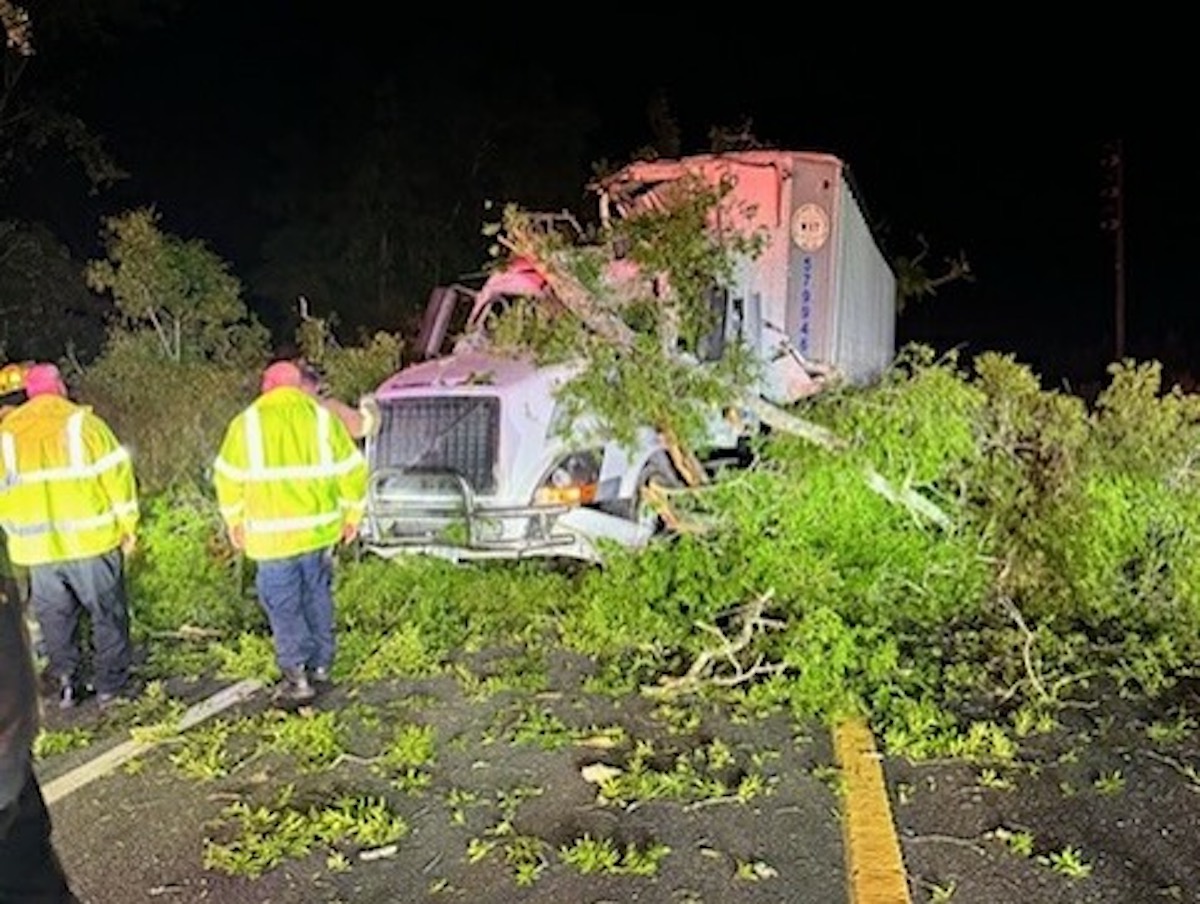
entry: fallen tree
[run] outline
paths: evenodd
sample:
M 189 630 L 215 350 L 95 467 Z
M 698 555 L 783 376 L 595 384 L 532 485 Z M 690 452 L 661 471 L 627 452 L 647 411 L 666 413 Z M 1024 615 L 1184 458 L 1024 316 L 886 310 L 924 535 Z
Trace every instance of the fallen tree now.
M 704 423 L 712 411 L 774 431 L 787 433 L 835 452 L 847 444 L 832 431 L 767 400 L 758 389 L 759 372 L 744 349 L 729 349 L 721 360 L 700 366 L 696 352 L 702 336 L 712 328 L 711 293 L 724 289 L 738 256 L 759 254 L 763 236 L 732 231 L 727 224 L 740 219 L 721 207 L 729 205 L 729 185 L 711 185 L 696 178 L 684 179 L 661 194 L 659 207 L 610 224 L 602 234 L 581 242 L 564 241 L 562 231 L 546 227 L 554 221 L 509 205 L 494 232 L 501 265 L 517 261 L 535 267 L 547 288 L 547 297 L 508 309 L 494 330 L 500 341 L 543 362 L 570 359 L 583 362 L 583 370 L 561 390 L 571 413 L 596 415 L 602 428 L 620 440 L 644 423 L 658 432 L 678 474 L 689 488 L 705 484 L 709 478 L 703 458 Z M 865 466 L 864 479 L 879 495 L 944 528 L 951 518 L 911 485 L 896 486 L 874 467 Z M 667 524 L 682 527 L 680 515 L 669 510 L 667 494 L 653 491 L 645 495 Z M 838 375 L 831 366 L 810 364 L 815 386 L 837 386 Z

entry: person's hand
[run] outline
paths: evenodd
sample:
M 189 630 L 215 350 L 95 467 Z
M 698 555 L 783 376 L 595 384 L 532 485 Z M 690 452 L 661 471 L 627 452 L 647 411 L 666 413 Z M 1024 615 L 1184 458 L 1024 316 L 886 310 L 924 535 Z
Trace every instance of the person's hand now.
M 126 557 L 131 556 L 135 551 L 137 547 L 137 538 L 135 534 L 127 534 L 121 538 L 121 550 Z
M 371 437 L 378 433 L 381 422 L 381 416 L 378 402 L 371 396 L 365 396 L 360 399 L 358 406 L 358 412 L 360 416 L 360 437 Z
M 343 525 L 341 532 L 341 542 L 344 544 L 350 544 L 357 538 L 359 530 L 357 525 L 347 523 Z
M 229 528 L 229 539 L 231 544 L 235 550 L 240 550 L 244 549 L 245 542 L 244 533 L 244 526 L 237 525 Z

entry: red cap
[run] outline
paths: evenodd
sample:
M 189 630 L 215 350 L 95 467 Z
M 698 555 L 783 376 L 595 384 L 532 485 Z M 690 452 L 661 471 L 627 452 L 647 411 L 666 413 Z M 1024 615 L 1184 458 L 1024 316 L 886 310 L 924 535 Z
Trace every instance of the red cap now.
M 34 364 L 26 373 L 24 379 L 26 394 L 31 398 L 42 395 L 49 395 L 66 396 L 66 388 L 59 369 L 54 364 L 44 363 Z
M 296 364 L 290 361 L 278 361 L 267 367 L 262 376 L 261 388 L 264 393 L 280 387 L 300 388 L 302 384 L 302 374 Z

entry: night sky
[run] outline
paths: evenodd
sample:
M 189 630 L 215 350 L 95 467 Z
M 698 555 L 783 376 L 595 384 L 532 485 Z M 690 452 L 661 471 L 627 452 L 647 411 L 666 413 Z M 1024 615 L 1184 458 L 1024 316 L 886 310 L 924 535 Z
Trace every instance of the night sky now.
M 210 2 L 176 14 L 162 29 L 129 39 L 83 93 L 83 114 L 134 177 L 115 190 L 81 203 L 66 232 L 77 246 L 97 234 L 99 217 L 138 203 L 156 203 L 169 230 L 206 241 L 237 270 L 253 266 L 268 222 L 252 201 L 274 166 L 272 147 L 284 132 L 318 145 L 326 139 L 340 108 L 387 75 L 411 91 L 436 94 L 444 83 L 502 85 L 509 103 L 521 104 L 525 78 L 543 77 L 560 97 L 590 110 L 592 158 L 624 159 L 649 140 L 646 101 L 660 91 L 681 127 L 685 152 L 707 152 L 709 128 L 747 123 L 766 145 L 836 153 L 848 162 L 872 218 L 894 253 L 915 253 L 917 233 L 929 239 L 933 271 L 939 259 L 963 251 L 974 269 L 975 281 L 950 284 L 903 315 L 899 336 L 968 351 L 1012 351 L 1053 382 L 1099 380 L 1113 354 L 1114 242 L 1100 229 L 1103 145 L 1122 137 L 1124 150 L 1127 322 L 1127 355 L 1165 360 L 1176 374 L 1200 348 L 1194 240 L 1200 233 L 1200 179 L 1191 173 L 1191 148 L 1167 130 L 1130 129 L 1121 114 L 1125 98 L 1088 73 L 1029 89 L 1032 82 L 997 81 L 994 71 L 974 77 L 960 58 L 889 63 L 868 71 L 845 64 L 855 52 L 844 31 L 824 32 L 801 53 L 748 28 L 715 45 L 670 28 L 615 17 L 585 28 L 580 10 L 559 26 L 534 25 L 511 9 L 433 11 L 427 18 L 398 21 L 381 3 Z M 1073 115 L 1103 99 L 1105 115 Z

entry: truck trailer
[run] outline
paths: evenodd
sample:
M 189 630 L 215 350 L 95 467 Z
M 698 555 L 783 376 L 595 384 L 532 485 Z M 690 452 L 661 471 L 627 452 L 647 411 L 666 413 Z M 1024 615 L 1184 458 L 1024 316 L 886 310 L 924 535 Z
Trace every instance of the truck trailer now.
M 661 436 L 647 426 L 631 445 L 601 438 L 586 417 L 564 432 L 557 392 L 577 371 L 569 362 L 550 366 L 491 347 L 487 337 L 492 313 L 515 298 L 543 299 L 552 294 L 535 262 L 515 258 L 491 274 L 480 287 L 443 286 L 431 292 L 417 344 L 420 359 L 384 381 L 371 396 L 380 424 L 366 444 L 370 475 L 364 544 L 382 557 L 423 553 L 455 560 L 556 557 L 599 561 L 606 541 L 633 548 L 649 541 L 662 525 L 641 500 L 642 489 L 654 481 L 670 486 L 681 483 Z M 731 282 L 714 295 L 719 306 L 715 340 L 705 351 L 710 356 L 737 342 L 755 357 L 761 377 L 755 390 L 764 401 L 784 407 L 840 381 L 861 385 L 876 379 L 895 357 L 896 279 L 871 229 L 845 162 L 832 155 L 805 151 L 749 150 L 631 163 L 594 184 L 601 224 L 666 204 L 670 187 L 686 177 L 724 186 L 745 224 L 764 238 L 760 253 L 736 260 Z M 732 420 L 715 411 L 709 446 L 714 457 L 737 448 L 757 425 L 753 417 Z

